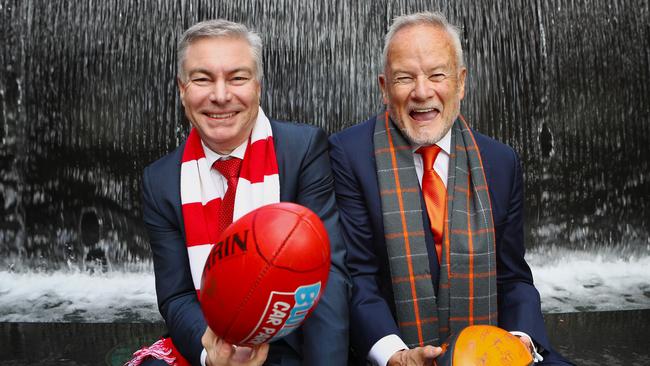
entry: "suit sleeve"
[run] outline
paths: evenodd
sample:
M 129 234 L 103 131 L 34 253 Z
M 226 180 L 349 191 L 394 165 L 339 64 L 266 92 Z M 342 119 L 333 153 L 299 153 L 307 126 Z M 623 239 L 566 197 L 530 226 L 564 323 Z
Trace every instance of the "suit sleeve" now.
M 524 238 L 523 175 L 519 160 L 516 154 L 512 151 L 513 156 L 511 170 L 513 177 L 510 191 L 507 214 L 505 221 L 501 223 L 495 223 L 502 231 L 501 238 L 497 241 L 498 295 L 499 326 L 509 331 L 521 331 L 531 336 L 536 343 L 548 350 L 549 345 L 542 316 L 540 296 L 534 285 L 531 271 L 524 258 L 525 252 Z
M 174 344 L 184 357 L 193 365 L 200 365 L 200 355 L 203 349 L 201 342 L 201 338 L 205 331 L 207 326 L 201 310 L 191 276 L 186 246 L 179 223 L 171 217 L 165 215 L 154 198 L 154 192 L 151 187 L 154 180 L 150 175 L 150 169 L 146 168 L 144 173 L 143 182 L 143 215 L 145 224 L 148 231 L 153 257 L 158 305 Z
M 350 306 L 351 332 L 352 342 L 359 356 L 364 359 L 374 344 L 383 337 L 392 334 L 401 336 L 389 306 L 381 292 L 378 284 L 379 270 L 379 261 L 375 252 L 374 235 L 367 204 L 365 201 L 362 188 L 347 158 L 347 154 L 337 135 L 330 137 L 330 154 L 335 182 L 336 197 L 340 212 L 344 238 L 347 244 L 347 263 L 352 279 L 353 288 Z
M 337 210 L 329 159 L 327 152 L 327 136 L 323 130 L 317 129 L 310 142 L 304 159 L 301 165 L 296 203 L 306 206 L 316 213 L 323 221 L 328 232 L 331 248 L 331 266 L 327 285 L 323 296 L 314 312 L 306 321 L 302 328 L 303 332 L 303 365 L 347 365 L 349 322 L 348 305 L 350 286 L 349 275 L 345 265 L 346 250 L 340 232 L 338 211 Z

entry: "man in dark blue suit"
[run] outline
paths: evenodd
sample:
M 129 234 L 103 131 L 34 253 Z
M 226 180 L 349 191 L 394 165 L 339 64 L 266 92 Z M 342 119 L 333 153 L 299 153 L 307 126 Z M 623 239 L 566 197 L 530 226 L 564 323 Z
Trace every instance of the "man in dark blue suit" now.
M 340 233 L 326 135 L 322 129 L 305 125 L 268 120 L 259 105 L 262 73 L 262 46 L 260 37 L 240 24 L 222 20 L 197 23 L 183 34 L 178 46 L 179 88 L 186 115 L 193 127 L 187 140 L 178 149 L 147 167 L 143 177 L 144 219 L 150 238 L 153 256 L 159 309 L 167 325 L 169 336 L 138 356 L 145 364 L 182 364 L 183 358 L 191 365 L 342 365 L 347 363 L 349 276 L 344 263 L 345 249 Z M 218 236 L 218 228 L 256 207 L 278 201 L 294 202 L 311 209 L 324 221 L 331 242 L 332 264 L 326 290 L 312 316 L 296 331 L 281 339 L 255 349 L 231 345 L 218 337 L 207 327 L 197 296 L 203 264 L 211 246 L 208 239 Z M 234 180 L 219 167 L 237 160 Z M 230 217 L 224 224 L 221 217 Z
M 538 362 L 545 365 L 570 364 L 550 348 L 542 318 L 539 295 L 533 284 L 532 274 L 524 258 L 522 174 L 518 157 L 511 148 L 469 129 L 459 113 L 466 78 L 459 33 L 440 13 L 419 13 L 396 18 L 386 35 L 383 55 L 384 71 L 378 79 L 388 111 L 330 137 L 330 155 L 335 178 L 335 188 L 344 235 L 348 247 L 347 262 L 353 281 L 350 315 L 351 342 L 360 363 L 368 361 L 376 365 L 428 365 L 443 352 L 439 345 L 450 335 L 471 324 L 494 324 L 518 336 Z

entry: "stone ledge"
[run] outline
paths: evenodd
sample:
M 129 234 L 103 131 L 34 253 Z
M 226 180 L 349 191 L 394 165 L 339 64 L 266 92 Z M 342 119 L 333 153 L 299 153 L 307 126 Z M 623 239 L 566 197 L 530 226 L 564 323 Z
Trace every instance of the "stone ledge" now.
M 166 330 L 163 323 L 0 323 L 0 364 L 9 366 L 40 365 L 76 366 L 81 365 L 122 365 L 135 350 L 158 339 Z M 545 314 L 546 323 L 550 338 L 555 348 L 566 357 L 581 366 L 620 365 L 633 366 L 650 364 L 650 350 L 647 346 L 647 340 L 650 336 L 650 309 L 623 311 Z

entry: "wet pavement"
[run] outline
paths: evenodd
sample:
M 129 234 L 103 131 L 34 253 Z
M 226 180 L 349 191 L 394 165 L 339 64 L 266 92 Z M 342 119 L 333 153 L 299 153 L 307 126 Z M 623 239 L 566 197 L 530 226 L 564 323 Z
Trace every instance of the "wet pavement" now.
M 143 345 L 148 344 L 157 339 L 164 331 L 164 325 L 160 323 L 0 323 L 0 365 L 7 366 L 40 365 L 122 365 L 129 357 L 131 353 Z M 545 315 L 549 335 L 555 348 L 578 365 L 640 366 L 650 364 L 650 348 L 647 341 L 650 337 L 650 309 L 644 310 L 550 314 Z

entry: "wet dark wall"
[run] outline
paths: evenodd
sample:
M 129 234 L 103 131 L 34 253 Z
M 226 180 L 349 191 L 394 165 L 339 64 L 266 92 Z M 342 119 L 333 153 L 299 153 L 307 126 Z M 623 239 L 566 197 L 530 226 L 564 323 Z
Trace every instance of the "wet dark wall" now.
M 199 20 L 221 17 L 245 23 L 260 32 L 265 43 L 262 105 L 270 117 L 316 124 L 333 133 L 383 110 L 376 80 L 381 62 L 382 38 L 392 17 L 411 11 L 440 10 L 464 30 L 463 44 L 469 72 L 467 94 L 461 109 L 474 128 L 513 146 L 522 158 L 525 173 L 528 222 L 526 230 L 529 247 L 559 246 L 592 250 L 609 247 L 633 251 L 648 251 L 650 188 L 650 130 L 650 8 L 647 0 L 557 0 L 480 2 L 466 1 L 205 1 L 62 1 L 0 0 L 0 116 L 2 144 L 0 148 L 0 268 L 123 268 L 149 261 L 148 244 L 140 219 L 140 175 L 144 166 L 177 146 L 189 131 L 177 94 L 175 80 L 175 43 L 182 31 Z

